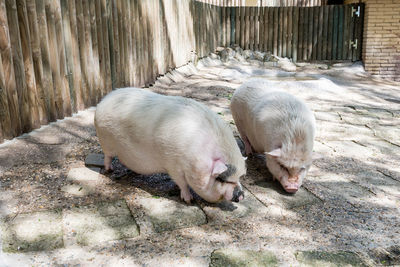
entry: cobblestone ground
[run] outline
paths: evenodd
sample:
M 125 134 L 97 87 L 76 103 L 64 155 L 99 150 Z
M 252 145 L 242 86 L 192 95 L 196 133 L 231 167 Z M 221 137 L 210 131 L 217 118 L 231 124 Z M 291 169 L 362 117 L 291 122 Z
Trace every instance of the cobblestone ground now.
M 254 76 L 287 83 L 287 91 L 305 100 L 315 113 L 318 131 L 314 150 L 321 156 L 314 163 L 301 189 L 294 195 L 285 194 L 279 183 L 273 181 L 265 166 L 265 159 L 259 156 L 248 157 L 247 174 L 242 183 L 245 188 L 245 199 L 239 203 L 208 204 L 197 197 L 191 206 L 179 201 L 179 190 L 166 174 L 158 174 L 147 176 L 135 174 L 114 159 L 114 173 L 104 173 L 101 150 L 93 127 L 93 108 L 0 145 L 0 191 L 1 243 L 0 266 L 355 266 L 400 265 L 400 84 L 373 79 L 366 74 L 360 65 L 340 64 L 329 66 L 322 64 L 294 64 L 284 59 L 277 59 L 267 54 L 221 48 L 218 53 L 199 61 L 196 66 L 189 64 L 159 78 L 149 89 L 159 93 L 185 96 L 203 102 L 229 122 L 237 137 L 237 132 L 229 110 L 229 102 L 233 92 L 243 81 Z

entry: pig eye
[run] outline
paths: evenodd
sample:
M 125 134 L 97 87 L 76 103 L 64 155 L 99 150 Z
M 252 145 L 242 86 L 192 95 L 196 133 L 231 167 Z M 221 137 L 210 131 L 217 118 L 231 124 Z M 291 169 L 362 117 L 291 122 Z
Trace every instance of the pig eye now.
M 302 172 L 306 170 L 306 168 L 305 167 L 301 167 L 300 170 Z
M 288 170 L 285 166 L 278 162 L 279 165 L 282 170 L 288 171 Z
M 227 181 L 223 180 L 224 179 L 218 176 L 217 178 L 216 176 L 216 180 L 219 182 L 224 183 Z

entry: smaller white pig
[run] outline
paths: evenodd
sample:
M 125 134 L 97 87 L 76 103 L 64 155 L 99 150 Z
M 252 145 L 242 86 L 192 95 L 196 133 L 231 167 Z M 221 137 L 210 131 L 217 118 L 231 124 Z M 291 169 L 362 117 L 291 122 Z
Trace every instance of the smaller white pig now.
M 125 88 L 116 90 L 107 95 L 97 106 L 95 117 L 95 126 L 98 137 L 105 156 L 104 162 L 106 170 L 112 169 L 111 162 L 113 156 L 117 156 L 122 163 L 134 172 L 142 174 L 168 173 L 181 190 L 181 198 L 188 203 L 193 199 L 189 190 L 189 186 L 204 199 L 210 202 L 217 202 L 223 199 L 237 202 L 243 198 L 244 194 L 238 178 L 246 174 L 245 163 L 229 126 L 216 114 L 203 105 L 193 100 L 181 97 L 160 95 L 146 90 L 135 88 Z
M 297 86 L 294 82 L 281 83 L 269 81 L 261 79 L 250 79 L 239 87 L 235 92 L 231 101 L 231 106 L 232 115 L 241 137 L 245 145 L 245 150 L 246 154 L 257 153 L 265 153 L 267 167 L 275 179 L 279 180 L 286 192 L 293 193 L 297 192 L 301 185 L 309 169 L 312 162 L 312 155 L 315 132 L 315 119 L 311 110 L 307 107 L 305 103 L 292 95 L 280 90 L 289 85 Z

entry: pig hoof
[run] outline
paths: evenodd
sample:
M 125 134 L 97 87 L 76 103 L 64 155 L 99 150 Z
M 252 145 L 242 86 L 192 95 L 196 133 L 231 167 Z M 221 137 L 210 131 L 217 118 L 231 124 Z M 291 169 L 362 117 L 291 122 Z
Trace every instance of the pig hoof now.
M 107 173 L 112 172 L 114 171 L 113 167 L 110 165 L 111 166 L 107 166 L 106 165 L 105 170 Z
M 181 191 L 181 199 L 185 201 L 188 204 L 190 204 L 192 199 L 193 199 L 193 197 L 189 191 L 183 192 L 185 191 Z

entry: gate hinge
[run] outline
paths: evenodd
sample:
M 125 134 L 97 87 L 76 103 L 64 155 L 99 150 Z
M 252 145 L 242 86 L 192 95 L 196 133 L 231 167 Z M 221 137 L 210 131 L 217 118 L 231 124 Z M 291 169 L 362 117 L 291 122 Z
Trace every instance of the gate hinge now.
M 360 6 L 358 6 L 357 9 L 353 7 L 352 8 L 351 12 L 352 16 L 352 18 L 354 14 L 358 16 L 359 18 L 360 16 L 361 11 L 360 10 Z
M 349 49 L 353 49 L 351 48 L 357 49 L 358 47 L 358 39 L 355 39 L 354 43 L 353 41 L 350 41 L 349 45 Z

